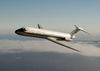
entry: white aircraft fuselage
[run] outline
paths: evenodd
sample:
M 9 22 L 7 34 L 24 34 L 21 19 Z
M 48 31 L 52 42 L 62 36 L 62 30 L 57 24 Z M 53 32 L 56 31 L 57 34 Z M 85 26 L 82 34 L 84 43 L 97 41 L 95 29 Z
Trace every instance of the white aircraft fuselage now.
M 21 28 L 16 30 L 15 33 L 19 35 L 33 37 L 44 38 L 58 44 L 71 49 L 79 52 L 79 50 L 75 49 L 60 42 L 58 40 L 70 41 L 74 40 L 72 39 L 76 37 L 74 36 L 80 31 L 82 31 L 86 33 L 91 34 L 85 31 L 81 28 L 80 28 L 75 25 L 76 29 L 74 30 L 70 33 L 69 34 L 60 32 L 52 31 L 43 29 L 41 25 L 39 24 L 38 23 L 38 28 L 24 27 Z
M 21 28 L 15 31 L 15 33 L 20 34 L 18 35 L 26 36 L 35 37 L 42 38 L 53 37 L 57 39 L 58 40 L 72 41 L 71 35 L 66 33 L 56 32 L 57 31 L 52 31 L 41 29 L 34 28 L 28 27 L 24 27 L 22 28 Z M 75 36 L 72 37 L 75 38 Z

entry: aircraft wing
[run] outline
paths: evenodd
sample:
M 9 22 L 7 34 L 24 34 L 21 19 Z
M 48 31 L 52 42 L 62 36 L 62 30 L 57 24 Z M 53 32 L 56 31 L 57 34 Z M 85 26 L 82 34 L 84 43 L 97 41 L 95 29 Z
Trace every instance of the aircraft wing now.
M 51 37 L 47 37 L 47 39 L 53 42 L 63 46 L 76 51 L 79 52 L 81 51 L 78 50 L 73 48 L 62 43 L 56 40 L 56 38 Z

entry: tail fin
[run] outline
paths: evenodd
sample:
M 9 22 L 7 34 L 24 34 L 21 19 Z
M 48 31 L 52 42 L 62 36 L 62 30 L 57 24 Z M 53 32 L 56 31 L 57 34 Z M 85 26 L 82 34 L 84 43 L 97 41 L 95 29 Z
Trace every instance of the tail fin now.
M 70 35 L 72 36 L 76 35 L 79 31 L 82 31 L 86 33 L 92 35 L 81 28 L 75 25 L 76 29 L 71 32 Z

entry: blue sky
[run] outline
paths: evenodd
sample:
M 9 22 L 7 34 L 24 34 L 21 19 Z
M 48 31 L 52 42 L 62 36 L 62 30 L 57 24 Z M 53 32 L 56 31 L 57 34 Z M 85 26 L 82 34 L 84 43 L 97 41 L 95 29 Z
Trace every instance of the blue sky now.
M 100 20 L 100 1 L 98 0 L 0 0 L 0 29 L 3 30 L 10 32 L 8 33 L 13 33 L 12 29 L 13 30 L 14 30 L 23 26 L 37 27 L 37 25 L 38 23 L 42 25 L 44 28 L 49 29 L 60 31 L 68 32 L 73 30 L 74 29 L 73 25 L 75 25 L 75 24 L 91 32 L 92 33 L 99 33 L 99 28 L 100 24 L 99 18 Z M 1 35 L 2 33 L 2 31 L 0 31 Z

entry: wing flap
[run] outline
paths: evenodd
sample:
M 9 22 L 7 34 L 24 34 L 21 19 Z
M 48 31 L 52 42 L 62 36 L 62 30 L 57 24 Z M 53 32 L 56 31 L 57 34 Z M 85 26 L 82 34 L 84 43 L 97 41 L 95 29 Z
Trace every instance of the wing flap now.
M 53 42 L 63 46 L 70 49 L 74 50 L 78 52 L 81 52 L 78 50 L 73 48 L 62 43 L 57 41 L 56 38 L 51 37 L 47 37 L 47 39 Z

